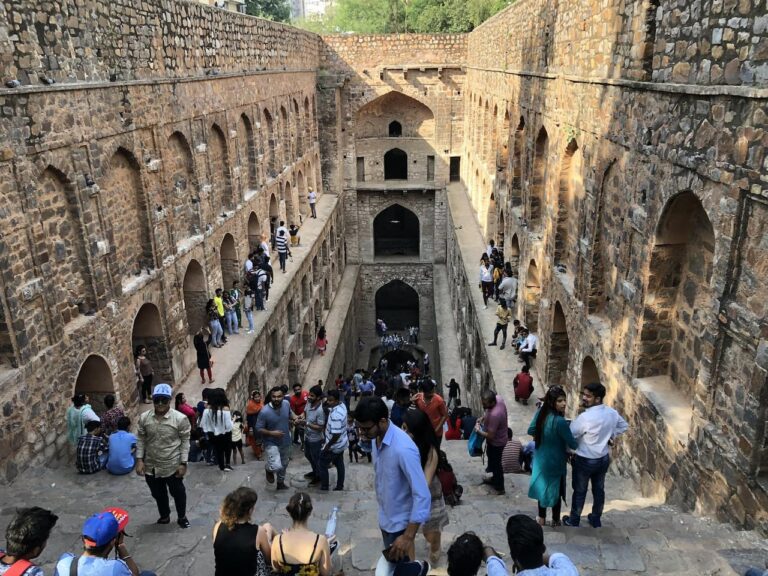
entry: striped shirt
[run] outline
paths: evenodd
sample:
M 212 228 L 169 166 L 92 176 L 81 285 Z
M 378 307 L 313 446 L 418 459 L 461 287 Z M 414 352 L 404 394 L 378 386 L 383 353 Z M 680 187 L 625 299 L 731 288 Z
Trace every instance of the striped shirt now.
M 275 241 L 276 247 L 277 252 L 284 254 L 288 252 L 288 238 L 284 235 L 282 236 L 277 236 Z
M 347 410 L 345 404 L 340 403 L 331 410 L 328 416 L 325 429 L 325 437 L 324 448 L 328 448 L 332 453 L 340 453 L 345 451 L 348 446 L 347 425 Z M 335 443 L 331 444 L 334 435 L 339 434 L 339 436 Z

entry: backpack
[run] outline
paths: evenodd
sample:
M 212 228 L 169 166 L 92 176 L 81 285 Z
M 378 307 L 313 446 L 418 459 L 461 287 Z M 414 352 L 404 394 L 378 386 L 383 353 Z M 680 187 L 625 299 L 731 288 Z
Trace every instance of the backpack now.
M 468 441 L 467 445 L 469 454 L 472 457 L 482 457 L 484 453 L 483 447 L 484 439 L 477 431 L 473 429 Z
M 9 568 L 5 571 L 4 576 L 21 576 L 26 573 L 28 569 L 34 565 L 30 561 L 22 559 L 15 562 L 9 566 Z M 4 553 L 0 553 L 0 558 L 1 558 L 7 555 Z
M 460 504 L 460 500 L 463 494 L 463 487 L 458 483 L 452 467 L 448 462 L 445 452 L 439 450 L 439 459 L 436 473 L 441 485 L 443 496 L 446 504 L 453 506 Z

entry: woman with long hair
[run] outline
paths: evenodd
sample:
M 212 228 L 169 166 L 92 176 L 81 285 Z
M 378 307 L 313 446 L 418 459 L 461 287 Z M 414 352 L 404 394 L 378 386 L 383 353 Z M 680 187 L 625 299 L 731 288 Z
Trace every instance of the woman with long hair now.
M 175 409 L 185 415 L 189 419 L 192 429 L 196 429 L 197 418 L 197 414 L 194 408 L 186 402 L 186 399 L 184 393 L 180 392 L 175 395 Z
M 211 333 L 207 327 L 202 326 L 197 332 L 193 338 L 193 343 L 196 353 L 197 365 L 201 379 L 201 384 L 206 385 L 205 375 L 207 371 L 209 382 L 213 384 L 214 380 L 211 369 L 213 364 L 208 344 L 205 338 L 206 333 Z
M 328 340 L 327 341 L 326 331 L 324 326 L 320 326 L 317 334 L 316 343 L 316 347 L 321 356 L 324 355 L 327 348 Z
M 211 440 L 220 470 L 229 471 L 233 470 L 230 464 L 232 448 L 231 443 L 232 429 L 233 425 L 228 401 L 225 391 L 220 388 L 209 390 L 208 403 L 203 413 L 200 425 Z
M 143 345 L 138 345 L 135 350 L 135 370 L 137 382 L 142 400 L 145 404 L 151 403 L 151 392 L 153 377 L 153 370 L 151 362 L 147 357 L 147 348 Z
M 259 526 L 250 522 L 257 499 L 257 493 L 249 487 L 240 487 L 227 495 L 222 504 L 220 512 L 220 519 L 215 525 L 213 531 L 213 542 L 215 558 L 215 576 L 265 576 L 269 574 L 268 568 L 271 558 L 271 544 L 274 534 L 272 526 L 267 523 Z
M 578 445 L 572 434 L 568 423 L 565 419 L 566 395 L 562 387 L 554 385 L 547 390 L 541 407 L 534 417 L 528 429 L 528 435 L 533 435 L 536 449 L 528 496 L 538 501 L 538 511 L 537 522 L 543 526 L 546 522 L 547 508 L 552 508 L 552 527 L 560 526 L 561 501 L 564 500 L 565 492 L 567 449 L 575 450 Z
M 331 555 L 329 543 L 327 538 L 308 529 L 307 523 L 313 509 L 311 497 L 307 493 L 299 492 L 292 496 L 286 508 L 293 522 L 292 526 L 274 539 L 272 543 L 272 567 L 277 574 L 292 576 L 329 576 L 331 572 Z
M 430 518 L 423 526 L 423 534 L 430 547 L 430 562 L 433 566 L 438 564 L 441 552 L 441 530 L 448 525 L 449 520 L 443 496 L 442 487 L 437 474 L 437 469 L 439 458 L 437 438 L 428 416 L 420 410 L 406 410 L 403 414 L 403 422 L 402 429 L 410 435 L 419 450 L 423 470 L 430 490 L 431 500 Z
M 223 329 L 220 322 L 217 308 L 214 300 L 210 298 L 206 304 L 205 310 L 211 333 L 210 340 L 210 344 L 218 348 L 222 347 Z

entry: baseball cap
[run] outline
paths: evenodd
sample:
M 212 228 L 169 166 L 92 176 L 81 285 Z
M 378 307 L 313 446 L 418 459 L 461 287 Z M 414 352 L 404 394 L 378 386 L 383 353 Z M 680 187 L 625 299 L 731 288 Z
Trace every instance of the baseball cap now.
M 153 390 L 152 396 L 166 396 L 170 398 L 172 395 L 172 389 L 170 385 L 165 383 L 160 383 L 155 386 Z
M 127 511 L 123 509 L 115 507 L 109 507 L 104 510 L 104 512 L 108 512 L 112 514 L 118 522 L 119 531 L 123 532 L 129 522 L 130 517 Z
M 86 520 L 83 526 L 82 533 L 84 543 L 86 547 L 99 547 L 105 545 L 117 537 L 120 531 L 119 523 L 112 512 L 104 511 L 93 515 Z

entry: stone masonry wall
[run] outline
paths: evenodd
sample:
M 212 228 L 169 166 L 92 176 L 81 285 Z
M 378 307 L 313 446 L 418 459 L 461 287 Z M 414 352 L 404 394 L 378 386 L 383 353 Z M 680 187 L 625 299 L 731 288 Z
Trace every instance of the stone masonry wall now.
M 566 319 L 569 354 L 565 377 L 571 397 L 579 390 L 582 366 L 591 357 L 614 405 L 627 416 L 631 426 L 618 459 L 621 470 L 638 478 L 646 492 L 664 492 L 671 501 L 746 526 L 768 529 L 766 398 L 768 394 L 765 309 L 752 294 L 766 292 L 759 275 L 768 260 L 764 239 L 766 197 L 766 101 L 764 7 L 755 2 L 610 2 L 606 5 L 521 0 L 469 35 L 464 113 L 466 120 L 462 173 L 479 222 L 490 232 L 519 243 L 520 302 L 532 301 L 542 348 L 535 364 L 540 379 L 561 373 L 562 333 L 550 338 L 555 302 L 561 303 Z M 682 195 L 693 198 L 714 234 L 714 240 L 693 236 L 667 268 L 652 268 L 658 228 L 666 208 Z M 557 249 L 569 255 L 567 269 L 555 270 L 557 224 L 564 214 L 558 202 L 560 180 L 575 144 L 580 152 L 581 201 L 568 206 L 571 228 Z M 657 332 L 653 363 L 646 362 L 649 307 L 658 305 L 669 332 Z M 648 393 L 637 382 L 646 375 L 663 376 L 672 385 Z M 667 420 L 667 406 L 691 406 L 690 422 Z M 532 206 L 540 201 L 541 226 L 532 226 Z M 656 274 L 670 292 L 664 297 L 651 285 Z M 688 210 L 680 226 L 694 227 L 694 211 Z M 536 282 L 527 281 L 533 263 L 537 272 Z

